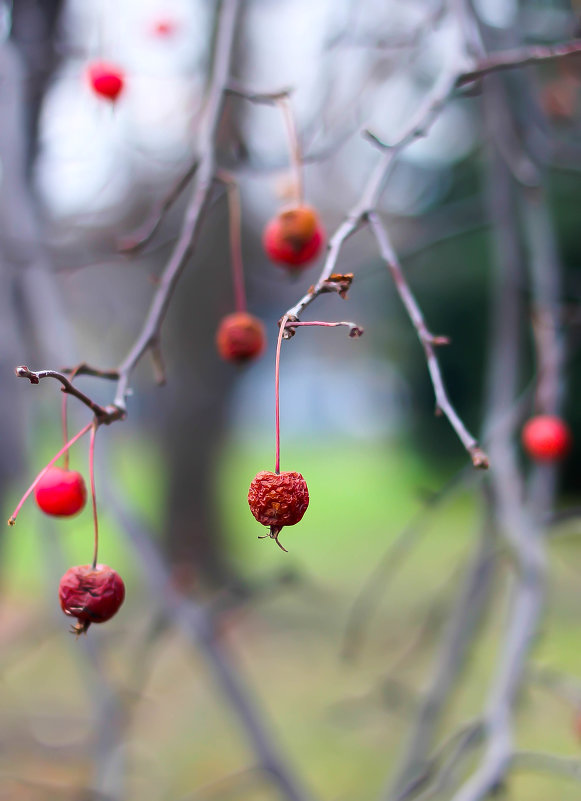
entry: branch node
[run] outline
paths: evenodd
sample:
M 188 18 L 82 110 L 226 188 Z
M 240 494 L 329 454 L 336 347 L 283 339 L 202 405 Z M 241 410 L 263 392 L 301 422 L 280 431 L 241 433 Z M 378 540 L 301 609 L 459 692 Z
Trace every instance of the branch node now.
M 477 445 L 476 445 L 469 449 L 469 452 L 472 460 L 473 466 L 478 469 L 489 469 L 489 459 L 487 455 L 484 450 Z

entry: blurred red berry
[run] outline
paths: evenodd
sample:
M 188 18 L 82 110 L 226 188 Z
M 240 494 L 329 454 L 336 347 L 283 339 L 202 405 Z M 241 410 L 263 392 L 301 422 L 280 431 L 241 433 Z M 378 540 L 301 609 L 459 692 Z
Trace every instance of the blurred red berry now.
M 269 471 L 261 471 L 255 477 L 251 483 L 248 494 L 248 500 L 251 512 L 258 522 L 270 528 L 270 537 L 276 540 L 280 547 L 284 550 L 278 541 L 278 536 L 283 526 L 293 526 L 301 520 L 309 504 L 309 495 L 306 482 L 300 473 L 292 471 L 286 471 L 279 474 Z
M 528 420 L 522 431 L 522 442 L 526 451 L 531 458 L 540 461 L 555 461 L 564 458 L 571 446 L 572 439 L 569 427 L 561 418 L 553 415 L 538 415 Z
M 94 62 L 87 67 L 87 74 L 89 81 L 91 87 L 96 94 L 105 98 L 113 102 L 117 100 L 124 88 L 125 82 L 125 75 L 123 70 L 117 66 L 106 62 Z
M 161 38 L 172 37 L 176 32 L 178 27 L 174 21 L 168 18 L 168 19 L 163 18 L 154 22 L 151 29 L 154 35 Z
M 85 632 L 91 623 L 101 623 L 107 621 L 115 615 L 124 601 L 125 593 L 125 587 L 122 579 L 116 571 L 105 565 L 99 564 L 95 567 L 88 565 L 71 567 L 61 578 L 59 586 L 59 598 L 61 607 L 65 614 L 77 618 L 78 622 L 73 628 L 74 632 L 78 634 Z
M 225 316 L 221 321 L 216 336 L 216 343 L 219 354 L 224 360 L 237 363 L 242 363 L 256 358 L 262 354 L 265 348 L 266 341 L 265 330 L 261 321 L 252 315 L 245 312 L 238 312 Z
M 35 500 L 40 509 L 48 515 L 63 517 L 72 516 L 81 511 L 86 502 L 87 494 L 84 479 L 79 472 L 64 469 L 53 465 L 47 470 L 34 489 Z
M 282 211 L 266 225 L 263 235 L 263 244 L 266 254 L 275 262 L 283 265 L 290 269 L 301 269 L 318 256 L 324 242 L 324 231 L 315 210 L 307 206 L 298 206 L 293 208 Z

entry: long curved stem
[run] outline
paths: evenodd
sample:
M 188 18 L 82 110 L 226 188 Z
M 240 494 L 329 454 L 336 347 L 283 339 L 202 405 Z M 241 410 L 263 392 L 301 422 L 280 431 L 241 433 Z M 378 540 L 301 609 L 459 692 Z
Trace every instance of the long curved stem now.
M 98 424 L 95 420 L 92 425 L 89 452 L 89 470 L 92 506 L 94 530 L 94 547 L 92 564 L 92 568 L 95 569 L 98 561 L 98 547 L 99 541 L 98 520 L 95 483 L 94 468 L 94 457 L 95 441 Z
M 275 473 L 280 474 L 280 395 L 279 386 L 280 364 L 280 356 L 282 340 L 288 318 L 286 314 L 280 322 L 279 333 L 277 343 L 275 366 Z
M 290 104 L 288 96 L 283 96 L 276 101 L 282 112 L 288 137 L 291 162 L 295 177 L 295 192 L 297 205 L 302 205 L 304 198 L 303 164 L 300 144 L 294 116 Z
M 38 474 L 32 483 L 21 498 L 14 511 L 8 520 L 8 524 L 12 526 L 14 525 L 21 508 L 26 500 L 43 477 L 50 467 L 52 467 L 71 446 L 85 434 L 86 434 L 93 425 L 93 420 L 85 426 L 73 437 L 67 442 Z

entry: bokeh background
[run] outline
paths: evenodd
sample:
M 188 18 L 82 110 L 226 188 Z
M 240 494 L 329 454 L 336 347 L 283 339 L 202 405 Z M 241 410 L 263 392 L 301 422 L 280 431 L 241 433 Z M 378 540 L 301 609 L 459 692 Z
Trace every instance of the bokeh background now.
M 245 499 L 252 476 L 274 463 L 274 353 L 278 319 L 316 279 L 320 262 L 295 279 L 266 260 L 260 232 L 293 191 L 285 128 L 278 108 L 228 100 L 219 140 L 220 163 L 238 180 L 242 201 L 243 249 L 249 306 L 268 326 L 268 351 L 244 370 L 220 362 L 213 343 L 219 319 L 233 308 L 225 196 L 216 197 L 163 329 L 168 385 L 156 388 L 146 359 L 135 373 L 127 420 L 98 432 L 97 479 L 102 537 L 101 558 L 124 575 L 128 600 L 115 620 L 75 642 L 55 598 L 59 577 L 69 565 L 89 562 L 93 543 L 90 509 L 71 521 L 52 523 L 29 501 L 14 528 L 3 531 L 0 618 L 0 798 L 150 801 L 279 797 L 256 763 L 248 737 L 204 655 L 162 609 L 142 537 L 153 538 L 175 586 L 216 622 L 218 635 L 290 764 L 319 799 L 378 798 L 393 774 L 415 709 L 433 669 L 483 516 L 482 478 L 466 468 L 466 456 L 444 418 L 437 418 L 423 353 L 368 231 L 354 235 L 341 252 L 339 268 L 356 276 L 347 301 L 327 295 L 316 304 L 315 319 L 350 319 L 366 329 L 363 338 L 350 340 L 341 329 L 304 329 L 283 346 L 281 369 L 282 468 L 300 471 L 308 481 L 311 503 L 302 524 L 283 533 L 288 555 L 263 540 Z M 136 336 L 183 217 L 185 199 L 178 201 L 143 254 L 123 256 L 118 244 L 141 224 L 194 160 L 219 4 L 204 0 L 17 0 L 0 3 L 0 360 L 0 495 L 6 518 L 31 479 L 60 446 L 60 394 L 49 381 L 35 388 L 12 377 L 15 364 L 56 368 L 83 361 L 105 368 L 118 364 Z M 243 85 L 265 92 L 289 86 L 305 161 L 306 195 L 331 233 L 358 198 L 378 153 L 359 133 L 369 127 L 386 142 L 394 138 L 428 90 L 455 33 L 444 8 L 429 0 L 248 0 L 244 5 L 232 72 Z M 450 336 L 452 344 L 439 352 L 449 394 L 472 432 L 483 425 L 491 276 L 490 150 L 478 87 L 469 87 L 448 105 L 428 136 L 404 150 L 380 204 L 407 275 L 433 332 Z M 552 528 L 548 607 L 516 714 L 518 747 L 577 757 L 580 749 L 581 673 L 578 521 L 569 513 Z M 581 66 L 575 59 L 526 69 L 538 113 L 532 137 L 546 167 L 548 198 L 564 275 L 562 305 L 568 340 L 566 419 L 579 432 L 579 194 Z M 482 629 L 441 721 L 441 737 L 478 714 L 498 653 L 511 560 L 505 555 L 499 559 Z M 556 42 L 576 36 L 580 20 L 570 3 L 481 0 L 473 4 L 498 41 Z M 515 771 L 504 790 L 513 801 L 579 798 L 579 787 L 561 778 Z M 126 71 L 126 91 L 114 107 L 93 96 L 84 73 L 93 59 L 110 59 Z M 576 443 L 562 469 L 558 507 L 569 510 L 578 502 L 580 446 Z M 521 388 L 529 386 L 535 371 L 532 334 L 524 321 Z M 108 383 L 84 377 L 82 387 L 102 404 L 112 400 Z M 87 443 L 72 451 L 72 467 L 87 472 Z M 70 401 L 71 429 L 87 422 L 86 410 Z M 352 611 L 364 587 L 368 605 L 354 630 Z M 405 553 L 395 566 L 385 554 L 403 536 Z M 530 309 L 530 289 L 519 286 L 522 309 Z M 513 74 L 505 79 L 515 97 L 521 88 Z

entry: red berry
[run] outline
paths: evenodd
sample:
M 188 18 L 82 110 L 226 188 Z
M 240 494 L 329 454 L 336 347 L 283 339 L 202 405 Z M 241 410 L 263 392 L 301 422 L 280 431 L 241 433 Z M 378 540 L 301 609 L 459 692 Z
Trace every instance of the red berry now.
M 84 479 L 79 472 L 64 469 L 53 465 L 47 470 L 34 489 L 35 500 L 40 509 L 48 515 L 63 517 L 72 516 L 81 511 L 86 502 L 87 494 Z
M 99 564 L 95 567 L 89 565 L 77 566 L 69 568 L 60 580 L 59 589 L 59 598 L 61 607 L 65 614 L 77 618 L 78 622 L 72 629 L 77 634 L 85 632 L 91 623 L 101 623 L 107 621 L 115 615 L 123 603 L 125 595 L 125 587 L 123 581 L 117 572 L 106 565 Z
M 315 210 L 307 206 L 298 206 L 281 212 L 267 224 L 263 234 L 263 245 L 266 253 L 273 261 L 291 268 L 303 268 L 318 255 L 324 242 L 324 232 Z
M 113 102 L 117 100 L 125 85 L 125 76 L 123 70 L 117 66 L 106 62 L 94 62 L 88 66 L 87 73 L 90 85 L 95 93 Z
M 309 504 L 309 495 L 306 482 L 300 473 L 288 471 L 279 474 L 269 471 L 261 471 L 255 477 L 251 483 L 248 494 L 248 500 L 251 512 L 258 522 L 270 528 L 270 537 L 276 540 L 277 544 L 284 550 L 278 541 L 278 536 L 283 526 L 295 525 L 301 520 Z
M 226 361 L 241 363 L 257 358 L 264 350 L 266 342 L 265 331 L 263 324 L 259 319 L 245 312 L 238 312 L 225 316 L 221 321 L 216 336 L 216 343 L 219 354 Z
M 522 431 L 522 443 L 529 456 L 537 461 L 555 461 L 564 458 L 571 446 L 572 440 L 570 429 L 562 419 L 553 415 L 539 415 L 528 420 Z

